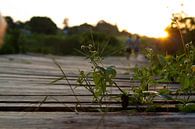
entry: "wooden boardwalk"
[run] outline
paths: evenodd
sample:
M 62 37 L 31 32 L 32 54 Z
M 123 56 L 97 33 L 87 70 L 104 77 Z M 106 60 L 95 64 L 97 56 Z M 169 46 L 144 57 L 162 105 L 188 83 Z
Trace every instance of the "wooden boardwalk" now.
M 73 94 L 67 82 L 63 80 L 51 85 L 49 83 L 62 75 L 61 73 L 49 56 L 11 55 L 4 55 L 0 57 L 0 128 L 7 129 L 25 129 L 48 129 L 78 129 L 76 128 L 85 129 L 106 128 L 126 129 L 130 128 L 141 129 L 147 128 L 148 129 L 173 129 L 171 128 L 192 129 L 194 126 L 195 114 L 189 114 L 173 113 L 171 112 L 175 107 L 169 104 L 175 102 L 167 102 L 157 97 L 154 102 L 163 104 L 164 106 L 169 105 L 170 109 L 161 111 L 169 111 L 169 113 L 147 114 L 138 113 L 134 114 L 127 112 L 115 112 L 121 110 L 121 105 L 120 100 L 112 99 L 112 95 L 116 95 L 120 92 L 114 87 L 109 89 L 112 94 L 104 101 L 102 106 L 109 109 L 110 113 L 103 114 L 96 111 L 100 104 L 92 103 L 92 95 L 83 87 L 78 85 L 77 81 L 78 75 L 78 71 L 81 70 L 88 71 L 90 67 L 89 63 L 81 57 L 55 57 L 67 74 L 69 80 L 73 87 L 76 87 Z M 138 86 L 137 82 L 130 81 L 131 75 L 127 74 L 131 68 L 135 66 L 135 64 L 142 65 L 146 62 L 140 56 L 138 60 L 132 59 L 128 61 L 121 57 L 110 57 L 105 59 L 104 64 L 105 66 L 110 65 L 116 66 L 118 74 L 116 81 L 119 86 L 123 89 L 130 90 L 130 86 Z M 168 85 L 173 92 L 180 86 L 177 84 L 159 84 L 157 89 Z M 135 109 L 135 106 L 129 106 L 129 109 Z M 79 99 L 79 107 L 78 102 L 75 96 Z M 75 110 L 80 111 L 75 114 Z M 193 101 L 195 97 L 192 97 Z
M 63 112 L 36 112 L 32 113 L 26 112 L 10 112 L 6 113 L 4 112 L 0 112 L 0 128 L 3 129 L 194 129 L 195 125 L 195 119 L 194 114 L 180 114 L 176 113 L 160 114 L 152 114 L 148 115 L 144 114 L 135 115 L 137 114 L 129 115 L 126 113 L 110 113 L 103 115 L 105 114 L 97 113 L 79 113 L 79 114 Z

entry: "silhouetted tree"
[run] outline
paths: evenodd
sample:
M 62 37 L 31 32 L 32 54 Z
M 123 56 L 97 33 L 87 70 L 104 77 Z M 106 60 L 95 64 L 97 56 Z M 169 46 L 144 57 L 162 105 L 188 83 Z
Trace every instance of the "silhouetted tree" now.
M 93 26 L 86 23 L 82 24 L 81 24 L 78 29 L 80 29 L 77 31 L 84 32 L 89 32 L 93 30 L 95 28 Z
M 181 27 L 180 29 L 181 29 L 185 39 L 183 39 L 187 42 L 191 42 L 191 40 L 194 44 L 195 46 L 195 17 L 188 17 L 181 19 L 179 22 L 179 23 Z
M 108 34 L 115 35 L 119 33 L 118 27 L 116 25 L 112 25 L 112 24 L 105 22 L 107 21 L 102 20 L 98 22 L 95 28 L 95 32 L 96 31 L 102 32 Z
M 195 40 L 194 36 L 195 26 L 195 17 L 188 17 L 184 15 L 184 16 L 181 14 L 177 14 L 173 15 L 175 16 L 170 26 L 173 29 L 180 29 L 180 33 L 181 32 L 183 36 L 185 41 L 188 42 L 192 41 L 193 43 Z
M 7 23 L 8 27 L 8 32 L 9 32 L 14 29 L 15 29 L 16 25 L 14 22 L 15 21 L 11 18 L 13 17 L 7 16 L 6 15 L 5 19 Z
M 123 30 L 119 33 L 124 36 L 128 36 L 132 33 L 129 33 L 127 30 Z
M 69 35 L 70 34 L 77 34 L 81 33 L 90 32 L 94 30 L 94 26 L 90 25 L 86 23 L 82 24 L 80 26 L 76 26 L 68 28 Z
M 171 23 L 167 28 L 166 30 L 169 34 L 169 38 L 162 44 L 163 48 L 169 53 L 174 53 L 178 51 L 183 51 L 183 46 L 181 36 L 181 34 L 184 40 L 184 43 L 187 43 L 192 41 L 195 46 L 195 17 L 187 17 L 183 14 L 177 13 L 172 16 L 174 17 Z
M 56 25 L 50 18 L 46 17 L 32 17 L 28 23 L 29 26 L 31 31 L 34 33 L 50 34 L 56 34 L 57 30 L 57 26 Z

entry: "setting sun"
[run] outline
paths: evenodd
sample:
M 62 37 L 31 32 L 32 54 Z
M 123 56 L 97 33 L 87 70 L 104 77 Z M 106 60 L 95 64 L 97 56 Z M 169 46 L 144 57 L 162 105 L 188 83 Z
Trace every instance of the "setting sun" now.
M 163 38 L 167 38 L 169 36 L 168 32 L 164 31 L 161 35 L 160 33 L 160 37 Z

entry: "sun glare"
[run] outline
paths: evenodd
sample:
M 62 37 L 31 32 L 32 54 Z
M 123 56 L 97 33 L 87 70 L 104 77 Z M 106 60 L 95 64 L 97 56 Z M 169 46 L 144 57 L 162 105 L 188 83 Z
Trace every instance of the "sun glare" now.
M 164 39 L 168 37 L 169 36 L 168 32 L 164 31 L 160 36 L 160 38 L 163 38 Z

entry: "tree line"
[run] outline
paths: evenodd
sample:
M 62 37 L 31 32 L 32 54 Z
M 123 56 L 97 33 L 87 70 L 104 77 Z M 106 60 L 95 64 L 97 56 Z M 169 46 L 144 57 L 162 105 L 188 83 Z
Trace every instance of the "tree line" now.
M 63 55 L 72 54 L 77 54 L 75 50 L 80 48 L 81 44 L 87 44 L 95 42 L 101 46 L 105 46 L 107 43 L 108 53 L 114 53 L 118 55 L 123 54 L 123 48 L 126 38 L 130 33 L 126 31 L 119 31 L 117 25 L 113 25 L 103 20 L 99 21 L 95 26 L 86 23 L 76 26 L 70 27 L 67 18 L 65 18 L 64 23 L 64 28 L 62 29 L 58 28 L 56 24 L 48 17 L 32 17 L 29 21 L 23 22 L 17 21 L 16 23 L 10 16 L 5 17 L 8 24 L 7 34 L 5 38 L 6 45 L 0 50 L 0 54 L 26 53 L 30 52 L 35 53 L 52 54 Z M 169 33 L 169 37 L 165 39 L 161 39 L 151 38 L 144 36 L 141 37 L 142 43 L 141 48 L 149 47 L 154 48 L 157 52 L 161 52 L 171 54 L 182 52 L 181 34 L 185 43 L 190 42 L 195 43 L 195 17 L 187 17 L 183 18 L 179 16 L 176 16 L 165 30 Z M 116 52 L 110 52 L 112 51 L 118 51 Z

